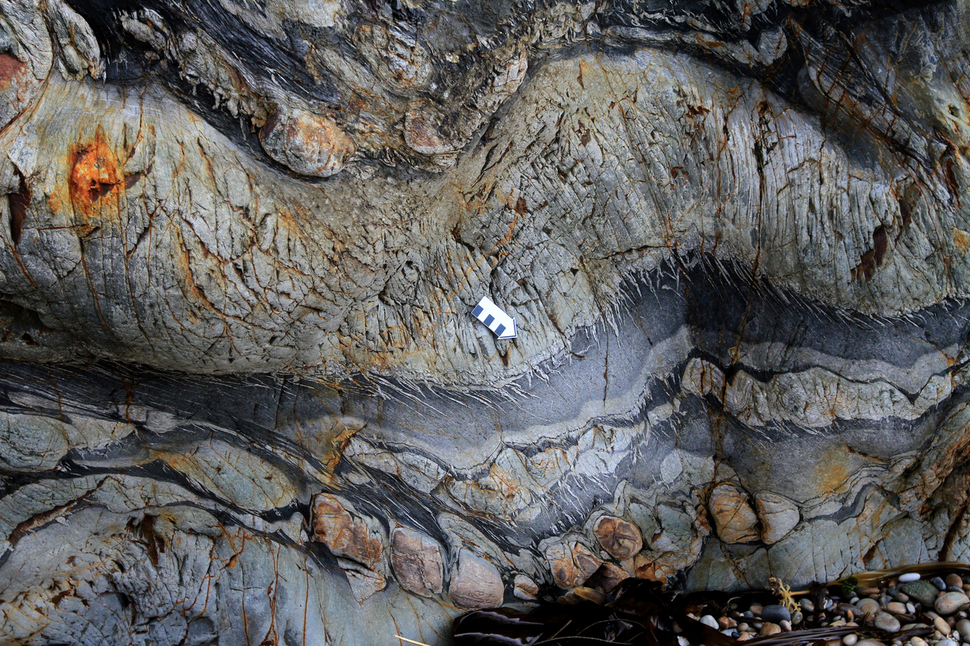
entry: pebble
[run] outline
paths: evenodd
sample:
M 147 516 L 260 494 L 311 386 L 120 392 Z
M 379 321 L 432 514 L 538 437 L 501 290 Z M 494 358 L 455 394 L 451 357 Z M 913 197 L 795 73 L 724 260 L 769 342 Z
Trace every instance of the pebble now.
M 741 632 L 750 632 L 750 626 L 746 623 L 742 623 L 738 624 L 737 629 Z
M 799 603 L 803 611 L 809 613 L 814 612 L 814 603 L 809 599 L 802 599 Z
M 943 638 L 938 642 L 936 646 L 959 646 L 958 642 L 955 641 L 948 638 Z
M 779 621 L 779 625 L 783 631 L 788 632 L 792 631 L 792 625 L 789 621 L 783 620 Z
M 763 610 L 763 606 L 759 604 L 753 604 L 749 607 L 749 611 L 755 615 L 760 616 Z
M 777 634 L 782 631 L 781 627 L 777 624 L 770 622 L 765 622 L 761 629 L 759 634 L 762 636 Z
M 767 622 L 778 623 L 781 621 L 791 621 L 791 613 L 784 605 L 769 605 L 768 606 L 764 606 L 760 614 L 762 619 Z
M 867 598 L 862 598 L 856 605 L 859 609 L 862 615 L 870 614 L 874 615 L 880 611 L 880 607 L 877 601 Z
M 886 604 L 885 607 L 888 612 L 895 614 L 905 614 L 907 611 L 906 605 L 897 601 L 893 601 Z
M 898 581 L 901 583 L 911 582 L 916 581 L 921 579 L 921 575 L 917 573 L 906 573 L 899 576 Z
M 846 646 L 855 646 L 858 641 L 858 636 L 853 633 L 842 636 L 842 643 Z
M 894 633 L 899 631 L 900 627 L 900 623 L 898 619 L 889 614 L 881 611 L 876 617 L 874 623 L 876 627 L 885 631 Z
M 900 590 L 910 596 L 910 598 L 920 603 L 925 607 L 931 607 L 939 593 L 938 589 L 928 581 L 921 580 L 911 582 L 900 585 Z
M 884 642 L 874 639 L 862 639 L 857 642 L 855 646 L 885 646 Z
M 955 628 L 959 633 L 964 642 L 970 642 L 970 619 L 961 619 L 956 623 Z
M 701 617 L 699 621 L 703 624 L 708 626 L 712 628 L 719 629 L 717 620 L 713 616 L 708 614 Z
M 948 574 L 944 580 L 947 586 L 952 586 L 963 587 L 964 583 L 961 576 L 956 573 Z
M 918 636 L 915 636 L 910 639 L 910 643 L 914 646 L 927 646 L 927 642 Z
M 947 622 L 941 617 L 938 616 L 934 618 L 934 626 L 941 634 L 945 636 L 949 633 L 951 629 Z
M 797 611 L 792 614 L 791 624 L 796 625 L 800 624 L 803 620 L 803 614 L 801 611 Z
M 936 599 L 934 607 L 939 614 L 944 616 L 953 614 L 958 610 L 970 604 L 970 597 L 961 592 L 945 592 Z
M 909 602 L 909 596 L 902 592 L 897 592 L 894 596 L 895 600 L 901 603 Z
M 930 579 L 930 583 L 931 583 L 940 590 L 945 590 L 947 586 L 945 582 L 942 578 L 937 576 Z
M 909 614 L 915 614 L 916 612 L 916 607 L 911 602 L 907 602 L 905 605 L 906 609 Z

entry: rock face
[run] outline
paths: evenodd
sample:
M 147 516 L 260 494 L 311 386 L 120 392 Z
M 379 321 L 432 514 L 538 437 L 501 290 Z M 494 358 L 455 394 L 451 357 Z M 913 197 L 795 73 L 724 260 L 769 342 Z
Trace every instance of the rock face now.
M 446 641 L 448 621 L 464 609 L 563 593 L 594 598 L 630 575 L 702 588 L 762 587 L 770 573 L 795 586 L 908 562 L 970 559 L 968 450 L 970 298 L 970 84 L 966 3 L 774 2 L 671 1 L 659 12 L 640 2 L 429 2 L 0 0 L 0 635 L 23 644 L 379 643 L 398 635 L 432 645 Z M 518 338 L 499 341 L 470 314 L 485 295 L 515 319 Z

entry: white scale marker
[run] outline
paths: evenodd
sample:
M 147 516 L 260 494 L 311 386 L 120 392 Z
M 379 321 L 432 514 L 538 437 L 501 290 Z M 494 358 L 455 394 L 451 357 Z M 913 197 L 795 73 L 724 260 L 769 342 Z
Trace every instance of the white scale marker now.
M 515 321 L 496 305 L 488 297 L 483 297 L 473 311 L 472 314 L 487 327 L 500 339 L 511 339 L 517 337 Z

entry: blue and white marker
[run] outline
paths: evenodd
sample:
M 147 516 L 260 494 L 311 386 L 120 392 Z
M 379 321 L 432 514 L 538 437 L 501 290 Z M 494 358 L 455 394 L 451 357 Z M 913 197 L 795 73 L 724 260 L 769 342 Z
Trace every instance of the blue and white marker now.
M 488 297 L 483 297 L 473 311 L 472 314 L 487 327 L 500 339 L 511 339 L 517 337 L 515 321 L 496 305 Z

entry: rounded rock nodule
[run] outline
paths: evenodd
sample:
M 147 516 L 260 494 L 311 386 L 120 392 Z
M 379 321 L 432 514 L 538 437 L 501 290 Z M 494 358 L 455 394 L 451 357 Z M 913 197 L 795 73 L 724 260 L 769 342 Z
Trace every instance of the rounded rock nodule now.
M 408 528 L 398 527 L 391 533 L 391 562 L 394 573 L 402 587 L 413 593 L 426 597 L 443 592 L 443 562 L 441 548 L 435 541 L 425 534 Z
M 299 174 L 316 177 L 329 177 L 341 171 L 346 163 L 356 152 L 356 147 L 352 139 L 340 129 L 332 119 L 300 110 L 280 110 L 273 111 L 259 134 L 260 143 L 269 157 Z
M 643 541 L 640 531 L 632 524 L 620 518 L 612 516 L 603 516 L 596 523 L 594 532 L 602 548 L 614 558 L 621 561 L 632 557 L 643 549 Z
M 451 577 L 451 583 L 448 593 L 456 605 L 465 608 L 487 608 L 501 605 L 504 598 L 504 585 L 498 569 L 492 564 L 484 559 L 473 554 L 466 549 L 462 549 L 459 555 Z

